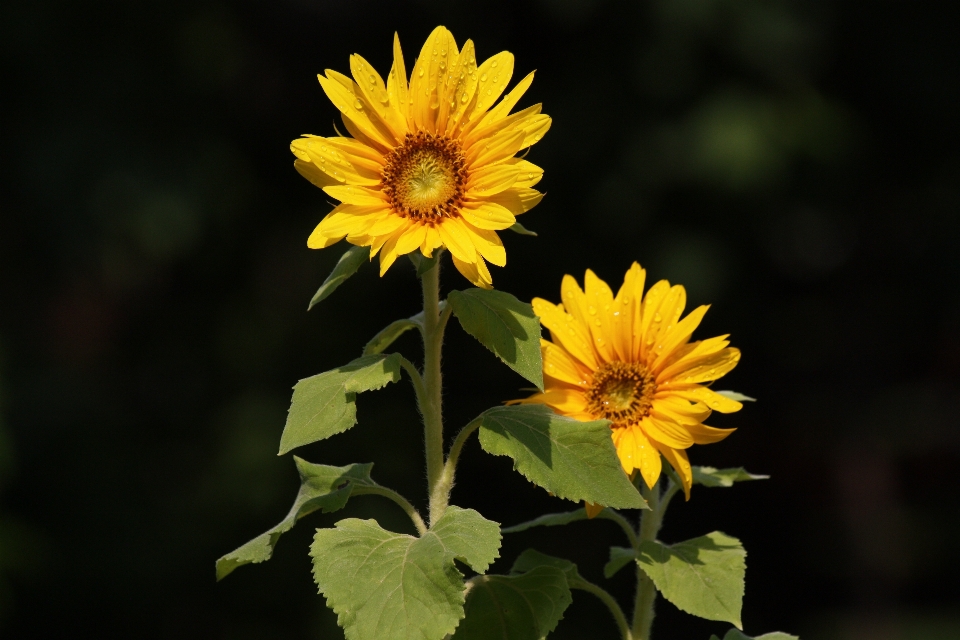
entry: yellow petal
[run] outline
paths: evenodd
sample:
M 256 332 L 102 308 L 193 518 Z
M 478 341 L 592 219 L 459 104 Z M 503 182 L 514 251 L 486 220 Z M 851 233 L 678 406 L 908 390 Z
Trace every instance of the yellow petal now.
M 505 118 L 491 122 L 475 129 L 462 136 L 464 147 L 468 149 L 478 142 L 507 130 L 526 130 L 526 125 L 530 124 L 532 118 L 538 118 L 542 108 L 542 104 L 535 104 Z
M 385 209 L 389 207 L 382 193 L 362 186 L 344 185 L 327 186 L 323 190 L 329 195 L 345 204 L 379 206 Z
M 621 463 L 626 472 L 630 473 L 638 468 L 647 485 L 651 488 L 655 485 L 661 473 L 661 461 L 659 452 L 650 441 L 639 425 L 631 425 L 614 429 L 613 434 L 614 443 Z
M 373 236 L 389 235 L 401 227 L 410 224 L 407 220 L 391 212 L 389 212 L 366 230 L 367 234 Z
M 521 149 L 525 135 L 523 131 L 512 131 L 508 130 L 497 134 L 474 145 L 466 152 L 468 164 L 472 171 L 489 164 L 495 164 L 513 156 Z
M 662 332 L 654 350 L 656 356 L 651 366 L 652 371 L 657 371 L 661 365 L 665 363 L 678 347 L 688 342 L 693 332 L 699 325 L 710 305 L 701 305 L 676 324 L 668 327 Z
M 657 383 L 673 380 L 683 383 L 700 383 L 712 381 L 720 378 L 734 368 L 739 361 L 741 355 L 739 350 L 735 348 L 726 348 L 719 352 L 698 358 L 683 360 L 661 371 L 657 376 Z
M 559 387 L 548 388 L 544 393 L 535 394 L 528 399 L 540 403 L 548 405 L 558 413 L 563 415 L 567 415 L 572 413 L 581 414 L 586 412 L 586 402 L 582 392 L 578 389 Z
M 521 148 L 527 148 L 540 141 L 552 125 L 552 118 L 544 114 L 540 114 L 527 119 L 519 125 L 522 129 L 525 135 Z
M 737 429 L 723 429 L 715 428 L 702 424 L 696 424 L 687 427 L 693 437 L 695 444 L 709 444 L 721 441 Z
M 364 103 L 367 109 L 376 115 L 377 119 L 388 128 L 394 140 L 398 141 L 402 139 L 407 130 L 407 123 L 399 117 L 395 110 L 389 108 L 389 99 L 385 85 L 379 73 L 360 54 L 353 54 L 350 58 L 351 72 L 356 84 L 364 97 Z
M 477 92 L 477 99 L 473 113 L 470 117 L 470 121 L 474 126 L 480 122 L 483 116 L 503 93 L 512 76 L 514 65 L 514 57 L 512 53 L 503 51 L 484 61 L 477 70 L 478 81 Z
M 643 341 L 641 319 L 643 292 L 645 284 L 645 271 L 635 261 L 625 275 L 624 282 L 617 295 L 617 299 L 620 304 L 625 315 L 625 323 L 621 325 L 620 344 L 626 361 L 638 361 L 640 356 L 640 346 Z
M 379 219 L 379 215 L 383 213 L 382 209 L 376 206 L 358 206 L 346 204 L 341 204 L 331 211 L 321 222 L 318 228 L 321 233 L 328 237 L 339 238 L 349 234 L 360 233 L 366 233 L 368 228 Z
M 643 428 L 650 438 L 662 444 L 675 448 L 684 449 L 689 447 L 694 443 L 691 435 L 686 429 L 661 413 L 653 411 L 641 421 Z
M 581 362 L 589 371 L 595 371 L 598 367 L 597 359 L 594 351 L 591 346 L 589 330 L 581 323 L 563 309 L 562 305 L 556 305 L 538 297 L 532 301 L 533 310 L 541 319 L 542 325 L 551 331 L 552 341 L 560 346 L 572 356 Z
M 478 126 L 484 126 L 506 117 L 532 83 L 535 72 L 531 72 L 524 78 L 504 97 L 502 101 L 485 116 Z
M 562 382 L 568 383 L 583 388 L 589 386 L 590 373 L 580 365 L 561 347 L 545 339 L 540 340 L 544 372 L 544 375 Z
M 735 401 L 715 392 L 710 388 L 694 384 L 668 384 L 659 388 L 656 397 L 672 395 L 689 400 L 702 402 L 714 410 L 724 413 L 732 413 L 738 411 L 743 407 L 742 403 Z
M 515 215 L 521 215 L 538 204 L 545 195 L 533 189 L 514 186 L 500 193 L 487 196 L 483 199 L 501 205 Z
M 298 152 L 305 154 L 316 167 L 334 178 L 334 183 L 367 186 L 377 186 L 381 181 L 379 169 L 370 171 L 369 162 L 364 162 L 359 166 L 355 166 L 348 159 L 346 155 L 341 152 L 325 138 L 312 136 L 294 141 L 290 147 Z
M 421 252 L 426 258 L 431 258 L 434 250 L 443 245 L 442 239 L 436 227 L 426 227 L 426 234 L 423 242 L 420 247 Z
M 480 201 L 476 202 L 467 202 L 460 211 L 461 217 L 475 227 L 494 231 L 506 229 L 513 225 L 516 221 L 515 216 L 503 206 L 492 202 Z
M 613 324 L 611 314 L 613 299 L 613 294 L 607 283 L 597 277 L 593 271 L 588 269 L 585 275 L 584 285 L 585 283 L 584 297 L 587 307 L 587 316 L 586 321 L 591 331 L 594 347 L 602 359 L 609 362 L 616 359 L 613 343 L 614 339 L 610 330 Z
M 452 255 L 463 262 L 472 263 L 476 261 L 476 250 L 472 242 L 469 234 L 465 227 L 456 219 L 446 218 L 436 227 L 444 244 L 450 251 Z
M 406 123 L 409 130 L 410 124 L 408 117 L 408 85 L 406 71 L 398 34 L 395 32 L 393 49 L 394 61 L 387 79 L 387 92 L 390 105 Z
M 469 197 L 488 196 L 499 193 L 508 189 L 515 183 L 519 175 L 519 171 L 517 167 L 505 164 L 482 167 L 471 174 L 466 186 Z
M 322 171 L 311 162 L 309 160 L 305 161 L 298 158 L 294 163 L 295 169 L 305 178 L 313 184 L 321 189 L 328 186 L 333 186 L 339 184 L 337 180 Z
M 467 231 L 476 250 L 484 259 L 497 266 L 502 267 L 506 266 L 506 252 L 501 240 L 496 232 L 474 227 L 465 221 L 460 222 Z
M 399 237 L 396 243 L 395 250 L 398 255 L 405 255 L 419 248 L 426 238 L 426 227 L 419 224 L 411 224 Z
M 451 252 L 451 257 L 454 264 L 460 273 L 476 286 L 485 289 L 492 289 L 492 279 L 483 259 L 479 256 L 472 262 L 463 261 L 459 259 Z
M 439 26 L 429 36 L 423 46 L 412 71 L 410 89 L 413 102 L 410 106 L 416 128 L 433 134 L 437 133 L 436 122 L 442 89 L 443 76 L 446 75 L 448 65 L 455 60 L 458 54 L 457 47 L 452 35 L 446 28 Z
M 380 276 L 382 277 L 395 261 L 399 254 L 396 250 L 397 243 L 406 230 L 398 231 L 391 235 L 382 246 L 380 253 Z
M 592 519 L 598 515 L 605 507 L 602 505 L 595 504 L 590 502 L 584 501 L 584 508 L 588 519 Z
M 477 83 L 475 50 L 473 40 L 468 40 L 454 61 L 451 61 L 449 72 L 443 75 L 443 90 L 440 103 L 437 124 L 437 131 L 449 135 L 455 131 L 466 112 L 474 95 Z
M 370 139 L 381 145 L 384 149 L 391 148 L 396 145 L 397 141 L 390 130 L 375 113 L 371 113 L 371 108 L 360 88 L 350 79 L 330 69 L 326 70 L 327 77 L 318 74 L 318 79 L 325 93 L 337 109 L 352 123 Z
M 502 164 L 509 164 L 515 166 L 519 169 L 519 173 L 517 181 L 513 187 L 533 187 L 542 179 L 543 173 L 542 168 L 522 158 L 511 158 L 506 160 Z
M 681 478 L 686 500 L 690 500 L 690 492 L 692 485 L 692 469 L 686 453 L 683 449 L 675 449 L 653 442 Z
M 315 249 L 322 249 L 332 245 L 342 240 L 344 236 L 342 235 L 338 237 L 330 237 L 323 235 L 321 227 L 322 221 L 313 231 L 308 238 L 307 244 L 308 248 Z

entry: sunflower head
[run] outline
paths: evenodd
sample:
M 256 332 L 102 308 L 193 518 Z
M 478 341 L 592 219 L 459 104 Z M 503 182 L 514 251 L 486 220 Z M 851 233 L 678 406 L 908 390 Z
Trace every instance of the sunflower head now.
M 468 40 L 460 50 L 450 31 L 440 26 L 430 34 L 408 76 L 397 36 L 394 41 L 394 61 L 386 81 L 359 55 L 350 56 L 352 78 L 328 69 L 319 79 L 322 88 L 340 112 L 349 136 L 328 137 L 306 136 L 292 142 L 296 170 L 340 203 L 318 225 L 307 241 L 310 248 L 324 248 L 345 238 L 352 244 L 371 247 L 371 259 L 379 253 L 381 276 L 399 256 L 419 250 L 428 258 L 440 246 L 449 249 L 456 268 L 475 285 L 489 289 L 493 285 L 487 262 L 504 267 L 507 257 L 497 231 L 506 229 L 543 198 L 533 187 L 542 177 L 542 169 L 515 155 L 540 140 L 552 123 L 539 104 L 514 113 L 510 113 L 533 80 L 532 72 L 503 96 L 513 72 L 514 57 L 504 51 L 477 65 L 473 42 Z
M 725 438 L 734 429 L 717 429 L 704 424 L 714 410 L 725 413 L 738 411 L 743 405 L 711 390 L 708 385 L 735 368 L 741 353 L 722 336 L 693 342 L 690 338 L 709 307 L 701 306 L 682 318 L 687 296 L 683 287 L 660 280 L 644 294 L 645 272 L 634 262 L 617 294 L 590 270 L 586 272 L 583 290 L 572 276 L 563 277 L 560 305 L 536 297 L 532 304 L 543 325 L 550 330 L 551 340 L 541 340 L 544 369 L 544 392 L 513 402 L 546 404 L 558 413 L 583 420 L 607 419 L 611 424 L 612 437 L 624 470 L 632 476 L 638 471 L 651 489 L 662 472 L 661 454 L 680 476 L 688 500 L 692 483 L 692 470 L 685 450 L 694 444 L 708 444 Z M 600 509 L 588 504 L 588 512 L 595 513 Z

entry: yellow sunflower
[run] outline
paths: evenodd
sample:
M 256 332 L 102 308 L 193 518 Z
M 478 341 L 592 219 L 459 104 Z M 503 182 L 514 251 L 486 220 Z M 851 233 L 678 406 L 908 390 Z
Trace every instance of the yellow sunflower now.
M 561 289 L 562 304 L 556 305 L 537 297 L 532 304 L 543 325 L 550 330 L 552 341 L 541 340 L 545 391 L 516 402 L 547 404 L 557 413 L 583 420 L 610 419 L 613 441 L 624 470 L 632 476 L 638 469 L 648 487 L 654 487 L 661 473 L 661 454 L 679 474 L 688 500 L 693 475 L 686 451 L 691 445 L 718 442 L 735 429 L 718 429 L 703 424 L 714 409 L 725 414 L 742 409 L 742 404 L 718 394 L 703 384 L 720 378 L 734 368 L 741 357 L 738 349 L 729 347 L 726 335 L 690 343 L 690 338 L 709 306 L 700 306 L 681 319 L 686 302 L 685 288 L 659 280 L 644 296 L 645 271 L 635 262 L 627 273 L 620 291 L 614 296 L 609 286 L 588 269 L 585 276 L 585 292 L 571 275 L 564 276 Z M 588 504 L 588 512 L 595 514 L 600 509 Z
M 340 203 L 319 224 L 308 239 L 308 247 L 322 249 L 344 238 L 352 244 L 371 247 L 371 259 L 379 252 L 381 276 L 399 256 L 419 249 L 428 258 L 439 247 L 447 247 L 458 270 L 475 285 L 489 289 L 493 282 L 485 261 L 504 267 L 506 252 L 496 232 L 513 226 L 516 217 L 541 201 L 542 194 L 531 188 L 542 178 L 543 169 L 514 155 L 540 140 L 552 124 L 549 116 L 540 113 L 541 104 L 510 113 L 533 80 L 532 71 L 495 105 L 512 77 L 515 57 L 509 52 L 500 52 L 478 66 L 472 40 L 459 49 L 450 31 L 438 26 L 428 37 L 408 79 L 398 37 L 394 39 L 394 61 L 386 82 L 358 53 L 349 58 L 353 79 L 330 69 L 318 77 L 323 90 L 340 112 L 350 136 L 322 137 L 308 135 L 291 143 L 297 171 Z

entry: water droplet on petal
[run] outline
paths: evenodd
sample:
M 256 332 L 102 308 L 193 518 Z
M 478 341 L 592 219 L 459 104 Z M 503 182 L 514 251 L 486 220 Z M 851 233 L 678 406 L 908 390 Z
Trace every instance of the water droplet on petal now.
M 662 318 L 660 314 L 658 313 L 656 313 L 654 318 L 654 322 L 661 322 Z
M 588 311 L 590 315 L 596 315 L 597 311 L 597 310 L 593 305 L 589 306 Z
M 354 105 L 356 109 L 361 110 L 363 109 L 363 105 L 361 101 L 358 99 L 357 98 Z
M 487 78 L 487 74 L 482 74 L 480 79 L 482 82 L 486 82 Z
M 424 70 L 422 66 L 421 66 L 418 73 L 418 76 L 421 77 L 424 75 Z
M 498 61 L 493 61 L 491 66 L 493 67 L 491 68 L 496 68 L 498 65 Z

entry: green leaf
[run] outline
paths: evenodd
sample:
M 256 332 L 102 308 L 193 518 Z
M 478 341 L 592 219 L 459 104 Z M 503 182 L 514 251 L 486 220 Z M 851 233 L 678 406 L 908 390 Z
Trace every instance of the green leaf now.
M 471 580 L 472 586 L 468 594 L 465 607 L 466 616 L 457 629 L 452 640 L 488 640 L 492 638 L 507 640 L 540 640 L 555 629 L 573 598 L 562 570 L 551 566 L 539 566 L 522 575 L 515 576 L 490 575 L 477 577 Z
M 391 346 L 394 341 L 407 331 L 411 329 L 421 327 L 418 323 L 411 319 L 404 319 L 395 321 L 382 330 L 365 345 L 363 352 L 364 356 L 379 354 Z
M 308 306 L 308 311 L 331 294 L 347 279 L 353 275 L 363 263 L 369 260 L 369 247 L 351 246 L 340 258 L 332 271 L 328 276 L 311 300 Z
M 430 531 L 439 538 L 448 552 L 468 565 L 479 573 L 484 573 L 492 562 L 498 557 L 502 537 L 498 523 L 484 519 L 477 511 L 449 505 Z
M 523 574 L 542 566 L 551 566 L 563 572 L 568 584 L 572 588 L 576 588 L 577 583 L 586 582 L 579 573 L 576 564 L 568 560 L 548 555 L 532 549 L 526 549 L 515 561 L 510 571 L 511 575 Z
M 507 229 L 521 235 L 532 236 L 537 236 L 538 234 L 525 228 L 524 226 L 517 222 Z
M 734 391 L 726 390 L 718 390 L 714 392 L 734 401 L 741 402 L 749 401 L 750 402 L 755 402 L 756 399 Z
M 430 532 L 419 538 L 385 531 L 373 520 L 346 519 L 337 523 L 335 529 L 317 529 L 310 552 L 314 566 L 314 578 L 327 603 L 338 615 L 338 621 L 348 640 L 439 640 L 454 631 L 464 614 L 464 586 L 462 575 L 453 564 L 453 556 L 436 533 Z
M 415 267 L 417 276 L 420 277 L 436 265 L 440 252 L 439 250 L 434 252 L 431 258 L 425 258 L 419 250 L 418 250 L 407 255 Z
M 294 448 L 324 439 L 347 430 L 356 424 L 356 414 L 355 397 L 356 393 L 378 389 L 391 382 L 396 382 L 400 375 L 400 354 L 385 355 L 362 356 L 344 366 L 300 381 L 295 385 L 291 405 L 281 439 L 279 455 L 285 454 Z
M 621 569 L 628 564 L 635 560 L 636 554 L 632 548 L 614 546 L 610 548 L 610 558 L 604 567 L 604 577 L 609 578 L 616 574 Z
M 769 479 L 769 475 L 758 475 L 747 472 L 742 467 L 738 468 L 717 469 L 709 466 L 693 466 L 693 483 L 702 485 L 706 487 L 731 487 L 736 482 Z
M 577 501 L 583 500 L 600 505 L 618 508 L 645 508 L 646 504 L 623 470 L 615 450 L 607 421 L 583 422 L 555 414 L 548 407 L 541 405 L 518 405 L 492 408 L 481 414 L 480 442 L 483 449 L 491 454 L 510 456 L 514 461 L 514 467 L 529 480 L 561 498 Z
M 534 313 L 531 305 L 520 301 L 512 295 L 502 291 L 474 288 L 463 291 L 452 291 L 447 299 L 464 330 L 499 357 L 508 366 L 542 390 L 543 386 L 543 368 L 540 344 L 541 330 L 539 319 Z
M 723 640 L 799 640 L 799 637 L 781 632 L 774 632 L 755 637 L 750 637 L 735 629 L 730 629 L 725 635 Z M 714 634 L 713 638 L 719 639 Z
M 574 522 L 589 519 L 585 510 L 581 508 L 573 511 L 561 513 L 547 514 L 523 523 L 502 529 L 502 533 L 517 533 L 538 526 L 556 526 L 565 525 Z
M 669 546 L 656 541 L 641 542 L 637 562 L 667 600 L 686 612 L 706 619 L 729 622 L 742 629 L 741 610 L 744 590 L 745 560 L 746 553 L 739 540 L 719 532 L 714 532 L 704 536 Z
M 235 568 L 250 563 L 258 563 L 268 560 L 272 555 L 276 542 L 282 534 L 290 530 L 299 519 L 315 511 L 331 512 L 341 509 L 357 487 L 379 486 L 369 477 L 373 463 L 348 465 L 340 467 L 312 464 L 294 455 L 294 459 L 301 479 L 301 485 L 294 503 L 285 518 L 273 528 L 217 560 L 216 569 L 218 581 L 230 574 Z

